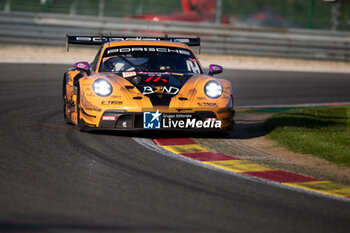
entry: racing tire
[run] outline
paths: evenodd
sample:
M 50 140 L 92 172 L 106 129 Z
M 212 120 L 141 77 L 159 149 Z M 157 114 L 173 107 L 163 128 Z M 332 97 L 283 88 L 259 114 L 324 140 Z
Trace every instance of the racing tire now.
M 80 118 L 81 105 L 80 102 L 80 86 L 78 82 L 77 87 L 77 100 L 76 104 L 77 118 L 77 125 L 78 129 L 82 132 L 86 132 L 89 131 L 85 125 Z
M 63 113 L 64 121 L 68 124 L 73 124 L 69 118 L 68 117 L 66 113 L 66 109 L 67 107 L 68 101 L 66 93 L 66 76 L 65 74 L 63 80 L 62 93 L 62 97 Z

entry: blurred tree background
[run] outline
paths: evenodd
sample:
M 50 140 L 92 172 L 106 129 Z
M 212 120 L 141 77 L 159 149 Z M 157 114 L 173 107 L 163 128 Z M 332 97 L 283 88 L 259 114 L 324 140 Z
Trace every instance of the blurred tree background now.
M 222 0 L 222 14 L 228 23 L 239 26 L 287 27 L 302 28 L 323 29 L 328 30 L 332 28 L 332 4 L 337 4 L 319 0 Z M 64 14 L 72 14 L 97 16 L 102 14 L 107 17 L 134 17 L 148 14 L 171 15 L 179 15 L 184 14 L 182 4 L 184 0 L 80 0 L 0 0 L 0 11 L 37 12 L 42 12 Z M 339 0 L 341 4 L 338 11 L 337 22 L 337 30 L 350 30 L 350 0 Z M 186 0 L 192 2 L 204 2 L 205 0 Z M 202 21 L 213 21 L 213 18 L 209 18 Z M 101 1 L 104 2 L 101 9 Z

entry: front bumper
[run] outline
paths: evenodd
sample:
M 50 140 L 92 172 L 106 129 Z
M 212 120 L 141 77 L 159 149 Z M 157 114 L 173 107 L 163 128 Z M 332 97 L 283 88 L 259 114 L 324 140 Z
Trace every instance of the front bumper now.
M 197 111 L 193 113 L 170 113 L 162 114 L 168 116 L 172 114 L 177 116 L 182 114 L 185 115 L 190 115 L 191 119 L 195 119 L 197 121 L 205 121 L 208 119 L 217 119 L 222 121 L 223 126 L 219 128 L 211 127 L 207 128 L 199 127 L 171 127 L 149 128 L 145 128 L 144 116 L 143 112 L 124 112 L 116 110 L 109 110 L 104 112 L 98 124 L 94 125 L 88 123 L 81 119 L 81 122 L 86 130 L 138 130 L 136 131 L 143 130 L 161 130 L 198 131 L 214 131 L 231 130 L 234 124 L 233 118 L 236 112 L 232 109 L 230 112 L 225 114 L 225 118 L 221 119 L 214 112 L 208 111 Z M 165 119 L 167 124 L 169 127 L 169 119 Z M 164 117 L 161 118 L 161 123 L 163 123 Z

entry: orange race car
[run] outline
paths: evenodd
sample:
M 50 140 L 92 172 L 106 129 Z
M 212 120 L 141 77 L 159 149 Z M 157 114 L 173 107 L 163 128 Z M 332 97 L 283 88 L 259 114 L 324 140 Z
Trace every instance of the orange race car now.
M 63 92 L 64 118 L 66 122 L 76 125 L 80 130 L 172 130 L 210 130 L 229 133 L 234 125 L 233 92 L 229 81 L 211 76 L 222 72 L 222 67 L 218 65 L 210 65 L 209 72 L 205 72 L 189 46 L 200 46 L 200 38 L 141 37 L 133 37 L 75 36 L 67 36 L 67 44 L 102 45 L 92 63 L 82 62 L 76 63 L 74 67 L 65 72 L 63 82 Z

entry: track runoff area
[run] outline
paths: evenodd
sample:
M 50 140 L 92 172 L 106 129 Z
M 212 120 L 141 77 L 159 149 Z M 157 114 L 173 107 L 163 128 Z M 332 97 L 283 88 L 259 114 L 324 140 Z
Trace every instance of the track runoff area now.
M 201 165 L 207 168 L 214 168 L 219 171 L 223 171 L 232 174 L 239 174 L 265 183 L 276 184 L 283 188 L 288 188 L 298 191 L 302 191 L 314 194 L 346 201 L 350 201 L 350 186 L 339 184 L 331 181 L 321 180 L 312 177 L 283 170 L 269 167 L 243 160 L 237 157 L 212 151 L 208 148 L 200 145 L 190 138 L 160 138 L 156 139 L 152 139 L 152 142 L 147 142 L 134 139 L 135 141 L 140 143 L 151 149 L 157 146 L 164 150 L 156 150 L 167 155 L 173 156 L 184 159 L 188 162 L 193 162 L 197 165 Z M 251 106 L 237 108 L 237 112 L 259 111 L 276 112 L 283 111 L 288 109 L 304 107 L 314 107 L 339 106 L 350 105 L 350 103 L 336 103 L 293 105 L 265 106 Z M 146 145 L 152 143 L 155 145 Z
M 182 158 L 197 165 L 201 165 L 207 168 L 214 168 L 219 171 L 228 172 L 232 174 L 238 174 L 255 179 L 259 181 L 280 185 L 282 187 L 296 190 L 309 192 L 311 194 L 317 194 L 329 197 L 350 201 L 350 187 L 330 181 L 321 180 L 311 177 L 283 170 L 268 167 L 255 163 L 239 159 L 239 158 L 224 154 L 211 151 L 211 150 L 196 143 L 193 139 L 187 138 L 161 138 L 157 139 L 154 139 L 150 142 L 165 150 L 156 150 L 168 155 Z M 147 147 L 152 148 L 152 145 Z M 140 140 L 134 139 L 138 142 Z

